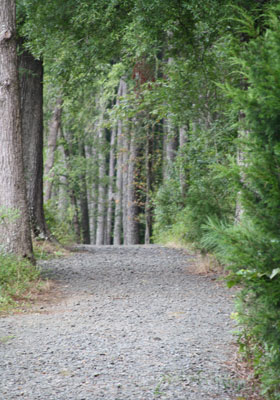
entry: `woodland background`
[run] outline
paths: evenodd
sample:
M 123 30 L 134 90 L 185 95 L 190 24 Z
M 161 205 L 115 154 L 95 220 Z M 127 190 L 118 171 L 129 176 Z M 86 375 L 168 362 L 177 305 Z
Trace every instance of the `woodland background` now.
M 133 0 L 66 0 L 45 1 L 37 0 L 18 0 L 17 5 L 17 45 L 24 169 L 30 227 L 27 231 L 41 240 L 54 238 L 63 243 L 71 242 L 102 245 L 137 244 L 174 241 L 190 245 L 204 253 L 211 252 L 229 270 L 228 285 L 242 285 L 235 316 L 240 326 L 240 347 L 250 360 L 261 382 L 264 396 L 269 399 L 280 399 L 280 267 L 280 129 L 280 1 L 242 0 L 235 1 Z M 19 220 L 12 206 L 1 208 L 0 236 L 7 238 L 7 226 L 14 232 Z M 12 238 L 2 250 L 22 254 L 33 250 L 21 249 L 17 240 Z M 1 190 L 5 191 L 3 177 Z

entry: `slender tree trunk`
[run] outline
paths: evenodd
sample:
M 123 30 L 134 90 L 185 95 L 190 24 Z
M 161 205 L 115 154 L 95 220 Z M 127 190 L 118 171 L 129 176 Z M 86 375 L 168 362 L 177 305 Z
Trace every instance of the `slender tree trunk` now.
M 128 227 L 127 229 L 128 221 L 128 188 L 129 184 L 128 179 L 129 155 L 130 150 L 130 146 L 129 129 L 125 121 L 123 121 L 121 126 L 122 146 L 122 203 L 122 220 L 123 240 L 123 244 L 126 245 L 128 244 L 127 233 Z M 122 78 L 121 82 L 121 96 L 124 97 L 127 95 L 127 84 L 124 78 Z
M 98 172 L 96 156 L 96 145 L 94 138 L 93 136 L 92 139 L 94 142 L 93 144 L 89 144 L 85 146 L 85 150 L 87 161 L 90 165 L 89 169 L 90 173 L 89 177 L 88 194 L 88 202 L 89 216 L 90 238 L 90 244 L 96 244 L 96 227 L 97 217 L 96 219 L 97 213 L 97 189 L 98 191 L 97 178 Z M 90 136 L 92 133 L 90 131 Z M 94 127 L 93 130 L 94 132 Z
M 115 162 L 116 132 L 117 130 L 115 126 L 112 130 L 111 135 L 110 147 L 109 170 L 109 174 L 108 197 L 108 202 L 107 223 L 107 227 L 106 244 L 111 244 L 112 236 L 113 221 L 114 203 L 114 188 L 115 166 Z
M 92 157 L 93 157 L 96 171 L 96 173 L 93 179 L 93 180 L 90 193 L 91 198 L 90 217 L 90 225 L 91 239 L 91 243 L 96 244 L 97 221 L 98 197 L 98 172 L 97 157 L 97 153 L 96 148 L 93 148 Z
M 164 179 L 169 179 L 171 176 L 174 161 L 175 161 L 177 150 L 177 133 L 175 128 L 173 124 L 172 123 L 171 118 L 169 115 L 164 121 L 164 151 L 163 158 L 164 156 L 163 165 L 164 166 L 163 175 Z
M 27 198 L 31 227 L 34 235 L 42 237 L 46 239 L 50 237 L 46 224 L 43 207 L 43 66 L 42 61 L 35 59 L 29 52 L 22 50 L 19 57 L 20 79 L 21 112 L 22 118 L 23 154 L 24 168 L 27 191 Z
M 123 127 L 123 149 L 122 162 L 123 160 L 122 169 L 122 193 L 123 197 L 122 202 L 122 215 L 123 237 L 123 244 L 126 245 L 128 244 L 128 238 L 127 240 L 128 235 L 127 230 L 128 232 L 128 198 L 129 182 L 128 178 L 129 160 L 130 144 L 128 128 L 127 127 Z
M 167 118 L 163 120 L 164 127 L 163 125 L 164 133 L 164 148 L 163 177 L 165 179 L 169 179 L 171 176 L 174 161 L 176 157 L 177 145 L 177 134 L 176 129 L 174 126 L 170 112 L 168 112 Z M 168 59 L 168 65 L 170 66 L 174 63 L 174 59 L 170 56 Z M 168 40 L 173 37 L 173 33 L 169 31 L 167 34 Z M 169 49 L 173 48 L 169 44 Z
M 99 141 L 98 145 L 99 173 L 98 199 L 97 229 L 96 238 L 96 245 L 104 245 L 105 241 L 106 225 L 105 221 L 106 221 L 105 217 L 106 209 L 106 184 L 105 180 L 106 174 L 106 156 L 105 152 L 106 140 L 106 134 L 105 130 L 103 126 L 103 117 L 104 111 L 102 108 L 101 112 L 101 116 L 99 122 L 98 133 L 98 137 Z
M 90 244 L 90 236 L 89 215 L 88 201 L 87 188 L 87 182 L 86 171 L 83 171 L 81 175 L 80 176 L 80 202 L 81 218 L 81 222 L 82 240 L 83 244 Z M 84 159 L 86 162 L 86 157 L 84 144 L 81 140 L 80 147 L 80 151 L 81 155 Z
M 238 166 L 241 170 L 240 181 L 244 184 L 246 178 L 244 173 L 242 170 L 246 164 L 246 159 L 244 149 L 240 146 L 243 146 L 239 143 L 237 151 L 237 164 Z M 242 204 L 241 193 L 242 192 L 238 192 L 236 202 L 235 218 L 235 222 L 236 224 L 240 222 L 244 213 L 244 209 Z M 244 113 L 240 113 L 239 119 L 240 129 L 238 133 L 238 137 L 240 141 L 245 138 L 249 135 L 249 131 L 243 128 L 243 122 L 245 119 L 245 115 Z
M 123 165 L 123 151 L 122 146 L 123 142 L 122 131 L 122 121 L 118 120 L 117 137 L 117 165 L 116 167 L 117 171 L 116 182 L 115 205 L 115 209 L 114 232 L 114 240 L 113 245 L 120 245 L 122 242 L 122 211 L 123 177 L 123 173 L 122 169 Z
M 81 228 L 79 216 L 79 210 L 77 198 L 76 194 L 74 190 L 68 177 L 66 175 L 68 193 L 69 195 L 71 205 L 73 209 L 73 226 L 76 238 L 76 242 L 79 243 L 81 242 Z M 71 155 L 69 142 L 70 142 L 64 134 L 62 129 L 60 129 L 61 138 L 62 138 L 64 143 L 63 146 L 66 167 L 69 171 L 71 170 L 69 162 Z
M 145 156 L 145 160 L 146 164 L 145 168 L 146 172 L 146 190 L 145 213 L 145 244 L 149 244 L 151 239 L 152 231 L 152 212 L 151 195 L 152 183 L 153 149 L 153 139 L 154 133 L 152 131 L 147 133 L 146 143 Z
M 123 123 L 120 119 L 117 122 L 117 151 L 116 182 L 115 205 L 114 233 L 114 245 L 120 245 L 122 242 L 122 236 L 123 220 L 122 220 L 124 204 L 123 199 L 124 187 L 123 183 L 124 179 L 124 154 L 125 150 L 124 147 L 124 143 L 127 143 L 127 140 L 124 140 Z M 120 81 L 117 97 L 117 105 L 119 105 L 121 96 L 125 96 L 127 92 L 127 88 L 125 80 L 122 78 Z M 126 151 L 126 160 L 127 158 L 127 149 Z
M 188 140 L 188 134 L 187 136 L 188 128 L 186 125 L 179 128 L 179 156 L 183 158 L 184 152 L 184 148 Z M 187 176 L 186 171 L 184 165 L 184 161 L 182 160 L 180 164 L 181 164 L 180 169 L 180 185 L 182 197 L 184 199 L 186 198 L 187 188 Z
M 73 189 L 70 188 L 69 191 L 70 202 L 72 207 L 74 211 L 73 220 L 73 225 L 77 243 L 81 243 L 81 227 L 79 218 L 78 203 L 76 195 Z
M 67 179 L 65 175 L 61 175 L 60 178 L 59 183 L 58 202 L 58 209 L 59 217 L 62 221 L 63 220 L 67 217 L 67 209 L 69 205 L 68 199 L 67 188 L 68 183 Z M 64 153 L 63 149 L 60 149 L 62 154 L 63 159 L 64 157 Z
M 59 131 L 61 125 L 62 105 L 62 99 L 58 97 L 49 126 L 49 130 L 47 146 L 47 153 L 44 172 L 47 179 L 45 183 L 45 188 L 44 203 L 51 199 L 52 193 L 52 187 L 53 183 L 52 181 L 53 175 L 52 170 L 54 163 L 55 152 L 57 144 L 57 140 Z
M 131 132 L 130 149 L 129 163 L 128 170 L 128 187 L 127 220 L 127 244 L 130 245 L 139 243 L 139 210 L 137 194 L 137 179 L 136 175 L 137 171 L 137 164 L 139 152 L 138 136 L 137 133 L 139 134 L 138 129 L 139 131 L 138 123 L 135 118 L 135 123 L 133 128 Z
M 1 107 L 0 118 L 0 143 L 1 141 L 0 154 L 0 250 L 7 253 L 11 252 L 34 260 L 32 250 L 31 232 L 29 222 L 24 176 L 20 105 L 18 73 L 17 64 L 16 41 L 15 2 L 12 0 L 0 0 L 0 103 Z

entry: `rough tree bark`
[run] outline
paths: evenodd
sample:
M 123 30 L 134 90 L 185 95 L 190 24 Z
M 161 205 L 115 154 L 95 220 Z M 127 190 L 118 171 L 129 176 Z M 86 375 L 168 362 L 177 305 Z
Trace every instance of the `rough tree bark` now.
M 53 175 L 52 170 L 54 163 L 55 152 L 57 144 L 57 140 L 59 131 L 61 125 L 62 105 L 62 98 L 58 98 L 54 109 L 52 117 L 49 124 L 49 131 L 47 145 L 47 154 L 44 169 L 44 174 L 47 179 L 45 183 L 45 187 L 44 202 L 46 202 L 51 199 L 52 193 L 52 187 L 53 185 L 52 181 Z
M 27 51 L 22 49 L 19 57 L 20 85 L 21 112 L 22 120 L 23 152 L 24 170 L 26 182 L 27 194 L 27 198 L 31 228 L 34 235 L 46 239 L 50 237 L 46 224 L 43 207 L 43 65 L 41 60 L 37 60 Z
M 32 249 L 31 233 L 29 221 L 24 178 L 20 104 L 17 61 L 16 42 L 15 2 L 12 0 L 0 0 L 0 104 L 1 108 L 0 117 L 0 140 L 1 144 L 0 151 L 0 250 L 7 253 L 11 252 L 34 260 Z

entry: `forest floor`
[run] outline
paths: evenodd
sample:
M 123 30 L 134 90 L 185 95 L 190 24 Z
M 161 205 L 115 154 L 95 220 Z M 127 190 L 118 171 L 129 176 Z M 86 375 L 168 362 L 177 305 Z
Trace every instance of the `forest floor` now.
M 0 318 L 0 400 L 147 400 L 162 399 L 177 400 L 248 399 L 242 393 L 243 381 L 234 370 L 236 348 L 233 335 L 234 324 L 230 317 L 233 307 L 234 290 L 228 290 L 215 274 L 200 275 L 193 272 L 193 257 L 181 250 L 152 246 L 82 246 L 78 252 L 64 258 L 41 262 L 43 274 L 54 282 L 51 294 L 35 304 L 33 308 L 23 313 Z

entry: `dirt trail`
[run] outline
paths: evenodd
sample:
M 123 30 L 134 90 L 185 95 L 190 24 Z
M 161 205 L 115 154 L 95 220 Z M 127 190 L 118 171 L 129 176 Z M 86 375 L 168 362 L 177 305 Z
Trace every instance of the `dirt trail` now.
M 238 398 L 237 390 L 239 383 L 228 367 L 234 352 L 232 333 L 233 326 L 229 316 L 232 310 L 232 293 L 213 277 L 196 275 L 190 272 L 191 257 L 181 251 L 152 245 L 148 246 L 86 246 L 87 252 L 79 253 L 65 259 L 43 262 L 42 267 L 45 274 L 58 282 L 62 295 L 59 302 L 40 307 L 34 312 L 0 319 L 0 399 L 5 400 L 148 400 L 152 399 L 189 400 L 226 400 Z

